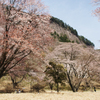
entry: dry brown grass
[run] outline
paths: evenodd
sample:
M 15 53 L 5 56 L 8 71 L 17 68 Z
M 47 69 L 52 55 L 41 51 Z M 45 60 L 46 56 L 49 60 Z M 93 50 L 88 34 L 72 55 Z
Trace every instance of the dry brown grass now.
M 49 91 L 48 91 L 44 93 L 22 93 L 18 94 L 14 93 L 8 94 L 0 94 L 0 100 L 100 100 L 100 91 L 94 92 L 89 92 L 91 91 L 85 92 L 80 92 L 74 93 L 70 91 L 63 91 L 57 94 L 56 92 L 52 92 L 52 93 Z
M 0 96 L 0 100 L 100 100 L 100 90 L 97 90 L 97 92 L 93 92 L 89 91 L 85 92 L 80 92 L 74 93 L 71 91 L 67 91 L 68 89 L 68 87 L 66 88 L 67 90 L 65 91 L 59 91 L 61 92 L 57 94 L 56 90 L 55 92 L 54 90 L 51 94 L 51 91 L 47 91 L 46 89 L 46 92 L 34 93 L 4 93 L 8 91 L 4 91 L 7 90 L 11 89 L 9 90 L 13 89 L 11 87 L 12 85 L 10 79 L 7 79 L 5 76 L 4 78 L 0 80 L 0 93 L 1 91 Z M 25 84 L 25 81 L 23 82 L 18 86 L 21 86 L 23 88 L 22 86 L 25 86 L 25 92 L 29 92 L 30 90 L 30 84 L 27 84 L 27 81 Z M 81 91 L 83 90 L 78 90 Z

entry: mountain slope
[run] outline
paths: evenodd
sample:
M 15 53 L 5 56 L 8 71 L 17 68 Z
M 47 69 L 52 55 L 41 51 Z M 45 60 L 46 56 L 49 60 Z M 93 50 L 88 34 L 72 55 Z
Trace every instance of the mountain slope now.
M 67 37 L 69 41 L 67 42 L 72 42 L 75 43 L 73 42 L 80 44 L 81 43 L 87 45 L 85 46 L 89 46 L 94 47 L 94 44 L 89 40 L 83 36 L 79 36 L 77 30 L 63 22 L 63 21 L 57 18 L 53 17 L 51 17 L 50 22 L 50 27 L 55 30 L 53 31 L 57 33 L 57 35 L 62 36 L 66 35 L 66 37 Z

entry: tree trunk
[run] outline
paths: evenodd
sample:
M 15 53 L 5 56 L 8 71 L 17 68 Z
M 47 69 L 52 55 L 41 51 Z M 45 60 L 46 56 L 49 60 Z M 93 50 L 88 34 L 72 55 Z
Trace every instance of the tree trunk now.
M 11 77 L 12 82 L 13 86 L 13 88 L 16 88 L 19 82 L 20 83 L 22 81 L 25 75 L 24 75 L 20 81 L 16 82 L 16 80 L 15 80 Z
M 13 80 L 15 79 L 11 78 L 13 86 L 14 89 L 17 85 L 17 83 Z
M 67 72 L 68 82 L 73 92 L 76 92 L 73 85 L 72 85 L 70 77 L 68 73 Z
M 73 85 L 73 82 L 72 84 L 71 79 L 68 73 L 67 72 L 68 82 L 73 92 L 77 92 L 79 88 L 82 81 L 81 79 L 77 84 L 79 85 Z
M 76 92 L 77 92 L 79 88 L 82 81 L 81 79 L 80 81 L 76 88 Z
M 49 83 L 49 87 L 50 87 L 52 93 L 53 86 L 53 83 Z
M 59 83 L 57 83 L 57 92 L 59 92 Z

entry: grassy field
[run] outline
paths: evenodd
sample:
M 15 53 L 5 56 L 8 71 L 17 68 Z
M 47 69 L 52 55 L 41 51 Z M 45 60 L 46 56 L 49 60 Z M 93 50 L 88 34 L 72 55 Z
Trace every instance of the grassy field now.
M 61 91 L 60 93 L 52 92 L 52 93 L 49 91 L 44 92 L 46 93 L 21 93 L 17 94 L 19 93 L 15 94 L 17 93 L 0 94 L 0 100 L 100 100 L 100 91 L 94 92 L 89 92 L 91 91 L 85 92 L 80 92 L 74 93 L 70 91 Z
M 0 93 L 1 91 L 0 96 L 0 100 L 100 100 L 100 89 L 98 90 L 96 91 L 98 92 L 91 92 L 90 90 L 88 91 L 82 92 L 82 90 L 79 90 L 79 92 L 73 93 L 72 91 L 68 91 L 68 87 L 66 90 L 67 91 L 61 91 L 58 93 L 55 91 L 52 92 L 52 94 L 50 90 L 47 91 L 47 89 L 45 92 L 37 93 L 6 93 L 5 90 L 7 90 L 12 89 L 12 85 L 9 77 L 3 77 L 0 81 Z M 30 91 L 30 84 L 25 83 L 25 81 L 24 81 L 18 86 L 24 87 L 25 85 L 25 91 L 28 92 Z

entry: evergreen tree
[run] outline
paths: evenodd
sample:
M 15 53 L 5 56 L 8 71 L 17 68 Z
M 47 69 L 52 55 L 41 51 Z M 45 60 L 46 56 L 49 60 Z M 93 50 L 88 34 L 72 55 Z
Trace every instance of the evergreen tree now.
M 47 77 L 52 77 L 54 82 L 55 82 L 55 83 L 57 87 L 57 92 L 59 92 L 59 83 L 63 83 L 64 80 L 66 80 L 66 75 L 64 67 L 60 64 L 57 65 L 57 64 L 53 62 L 49 62 L 49 65 L 51 65 L 51 67 L 49 66 L 48 65 L 45 71 L 45 73 L 49 76 Z

